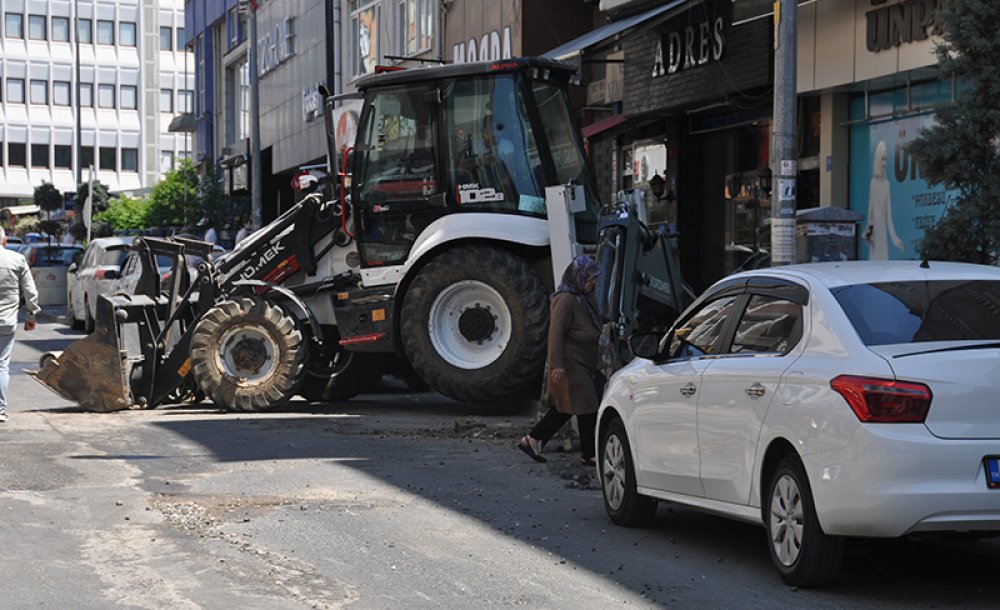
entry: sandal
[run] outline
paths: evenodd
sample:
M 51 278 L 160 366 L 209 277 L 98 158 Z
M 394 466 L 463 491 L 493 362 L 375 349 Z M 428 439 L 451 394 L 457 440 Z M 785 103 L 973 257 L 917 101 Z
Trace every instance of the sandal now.
M 518 448 L 525 453 L 535 461 L 541 463 L 547 462 L 547 459 L 537 453 L 531 446 L 527 437 L 522 437 L 517 444 Z

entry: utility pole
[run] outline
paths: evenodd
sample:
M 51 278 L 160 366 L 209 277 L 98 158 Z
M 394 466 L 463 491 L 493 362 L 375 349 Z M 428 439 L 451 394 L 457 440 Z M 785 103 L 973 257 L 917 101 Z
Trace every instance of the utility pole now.
M 797 0 L 775 0 L 774 5 L 775 74 L 774 78 L 772 172 L 778 178 L 773 183 L 771 206 L 771 265 L 778 266 L 795 263 L 795 232 L 797 153 L 796 113 L 797 91 L 796 75 L 797 43 Z
M 257 18 L 258 0 L 249 0 L 248 5 L 250 20 L 250 38 L 248 46 L 250 82 L 250 109 L 251 171 L 251 220 L 254 231 L 262 227 L 262 192 L 260 126 L 260 105 Z

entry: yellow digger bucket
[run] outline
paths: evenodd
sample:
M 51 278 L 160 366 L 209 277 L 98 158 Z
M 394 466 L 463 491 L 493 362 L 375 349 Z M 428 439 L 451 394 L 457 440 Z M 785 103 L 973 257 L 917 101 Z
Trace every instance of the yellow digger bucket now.
M 59 355 L 46 354 L 42 359 L 44 364 L 40 370 L 34 374 L 35 379 L 65 399 L 76 402 L 84 409 L 101 412 L 108 412 L 126 409 L 132 406 L 131 394 L 128 389 L 126 363 L 119 343 L 118 330 L 111 301 L 101 296 L 97 303 L 98 313 L 94 332 L 86 338 L 76 341 Z

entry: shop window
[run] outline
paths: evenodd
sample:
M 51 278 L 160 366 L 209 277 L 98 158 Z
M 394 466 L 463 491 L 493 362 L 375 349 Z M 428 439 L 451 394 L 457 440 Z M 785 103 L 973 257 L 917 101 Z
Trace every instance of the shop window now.
M 350 50 L 350 70 L 352 78 L 373 72 L 378 60 L 379 13 L 380 7 L 378 2 L 364 2 L 360 0 L 350 0 L 349 4 L 351 19 Z
M 799 158 L 818 157 L 820 149 L 820 138 L 821 120 L 820 97 L 816 96 L 800 98 L 799 107 L 800 114 L 799 125 Z
M 138 149 L 134 148 L 122 148 L 121 153 L 121 170 L 124 172 L 138 172 Z
M 8 166 L 26 167 L 27 163 L 26 154 L 27 156 L 26 144 L 22 143 L 8 143 Z
M 160 112 L 167 113 L 173 113 L 174 110 L 173 105 L 173 91 L 170 89 L 160 89 Z
M 65 17 L 58 17 L 54 16 L 51 20 L 51 37 L 52 41 L 61 42 L 69 42 L 70 34 L 70 27 L 69 18 Z
M 99 169 L 104 170 L 109 170 L 114 171 L 117 167 L 117 152 L 115 147 L 99 147 Z
M 71 83 L 67 81 L 53 81 L 53 105 L 68 106 L 71 104 Z
M 7 78 L 6 97 L 8 103 L 19 103 L 23 104 L 25 101 L 25 83 L 24 79 L 18 78 Z
M 59 168 L 70 168 L 72 165 L 72 147 L 69 145 L 54 145 L 54 167 Z
M 28 20 L 28 38 L 31 40 L 38 40 L 43 41 L 47 39 L 46 17 L 43 15 L 29 15 Z
M 100 84 L 98 91 L 98 103 L 100 108 L 115 108 L 115 89 L 114 85 L 108 84 Z
M 93 97 L 93 83 L 80 83 L 79 90 L 80 103 L 81 107 L 93 107 L 94 102 Z
M 165 51 L 173 51 L 173 35 L 172 28 L 168 26 L 160 26 L 160 50 Z
M 137 43 L 136 34 L 136 23 L 132 22 L 119 22 L 119 42 L 120 46 L 126 46 L 135 47 Z
M 48 82 L 44 80 L 30 80 L 30 100 L 32 104 L 44 105 L 48 105 Z
M 11 38 L 24 39 L 24 30 L 23 15 L 18 13 L 5 13 L 4 29 L 4 33 L 7 38 Z
M 114 45 L 115 41 L 114 30 L 114 22 L 106 20 L 97 20 L 97 43 L 101 45 Z
M 87 18 L 78 19 L 77 30 L 78 42 L 89 44 L 93 42 L 93 23 L 91 19 Z
M 129 109 L 133 110 L 137 109 L 137 87 L 133 85 L 122 85 L 120 88 L 120 107 L 123 109 Z
M 49 153 L 49 144 L 31 144 L 31 167 L 48 168 L 50 164 Z

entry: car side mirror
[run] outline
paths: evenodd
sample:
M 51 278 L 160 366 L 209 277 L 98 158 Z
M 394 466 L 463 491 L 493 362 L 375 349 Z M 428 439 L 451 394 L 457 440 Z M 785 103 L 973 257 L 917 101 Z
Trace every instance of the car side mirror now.
M 122 276 L 120 270 L 105 270 L 102 278 L 109 280 L 118 279 Z
M 641 333 L 630 336 L 628 342 L 630 350 L 635 357 L 654 360 L 660 355 L 660 342 L 663 336 L 658 333 Z
M 78 269 L 78 267 L 77 263 L 71 263 L 67 268 L 67 272 L 72 273 L 76 273 Z

